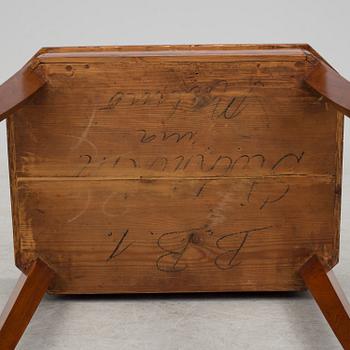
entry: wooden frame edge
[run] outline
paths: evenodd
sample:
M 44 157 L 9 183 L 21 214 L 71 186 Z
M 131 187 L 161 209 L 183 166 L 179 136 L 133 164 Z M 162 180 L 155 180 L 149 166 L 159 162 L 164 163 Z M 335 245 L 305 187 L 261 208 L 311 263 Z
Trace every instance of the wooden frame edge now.
M 346 350 L 350 349 L 350 305 L 338 282 L 332 270 L 328 270 L 328 269 L 319 258 L 317 255 L 312 255 L 300 269 L 299 272 L 307 287 L 321 310 L 323 314 L 339 341 Z

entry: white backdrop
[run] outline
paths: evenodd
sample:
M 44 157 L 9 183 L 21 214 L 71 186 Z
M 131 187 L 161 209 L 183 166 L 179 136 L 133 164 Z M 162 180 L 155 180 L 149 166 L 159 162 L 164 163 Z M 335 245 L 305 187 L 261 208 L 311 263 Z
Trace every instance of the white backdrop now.
M 0 0 L 0 43 L 1 47 L 0 84 L 20 68 L 39 48 L 48 46 L 149 44 L 250 43 L 309 43 L 322 55 L 344 76 L 350 79 L 349 0 L 322 0 L 204 1 L 177 0 L 172 2 L 163 0 L 145 1 L 69 0 L 41 1 Z M 281 349 L 336 349 L 340 348 L 312 301 L 307 295 L 297 296 L 239 296 L 234 297 L 188 298 L 173 299 L 157 298 L 151 302 L 148 298 L 140 299 L 75 300 L 46 298 L 19 348 L 25 349 L 72 349 L 217 349 Z M 13 259 L 10 205 L 9 198 L 5 124 L 1 123 L 0 131 L 0 308 L 4 305 L 18 275 Z M 350 296 L 350 222 L 346 217 L 350 212 L 350 160 L 349 123 L 346 123 L 345 132 L 343 205 L 341 263 L 335 269 L 346 293 Z

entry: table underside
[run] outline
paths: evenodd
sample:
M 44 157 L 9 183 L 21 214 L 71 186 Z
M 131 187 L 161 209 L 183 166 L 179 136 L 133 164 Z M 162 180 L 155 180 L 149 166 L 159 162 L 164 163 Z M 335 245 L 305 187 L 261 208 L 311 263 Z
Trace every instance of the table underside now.
M 216 53 L 214 49 L 211 53 L 143 53 L 110 55 L 105 57 L 44 54 L 37 67 L 45 73 L 49 83 L 8 119 L 9 152 L 16 263 L 22 271 L 38 256 L 56 272 L 57 276 L 50 289 L 51 293 L 100 293 L 300 290 L 305 287 L 296 271 L 312 254 L 317 253 L 331 267 L 338 262 L 343 116 L 303 85 L 303 79 L 313 66 L 303 50 L 282 51 L 272 54 Z

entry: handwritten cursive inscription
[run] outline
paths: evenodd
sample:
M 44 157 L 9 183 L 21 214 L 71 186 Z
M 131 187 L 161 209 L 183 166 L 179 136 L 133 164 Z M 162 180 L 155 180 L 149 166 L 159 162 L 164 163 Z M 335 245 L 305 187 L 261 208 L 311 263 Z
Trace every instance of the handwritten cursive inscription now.
M 260 168 L 264 168 L 266 164 L 266 159 L 265 155 L 259 153 L 250 155 L 246 154 L 238 156 L 234 156 L 221 154 L 213 158 L 211 155 L 201 154 L 170 156 L 156 156 L 151 160 L 146 159 L 126 157 L 120 155 L 113 157 L 104 157 L 101 159 L 95 158 L 91 155 L 85 154 L 78 157 L 85 162 L 79 169 L 76 176 L 86 176 L 89 170 L 96 174 L 101 168 L 106 167 L 116 170 L 119 166 L 125 168 L 136 168 L 171 172 L 186 171 L 191 165 L 191 170 L 195 170 L 207 173 L 220 170 L 221 174 L 231 174 L 237 167 L 242 168 L 247 167 L 249 164 L 254 172 L 254 166 Z M 287 159 L 295 159 L 297 165 L 303 160 L 304 152 L 299 153 L 301 154 L 290 153 L 283 155 L 275 161 L 270 169 L 271 173 L 277 171 Z
M 208 114 L 209 118 L 217 118 L 232 119 L 238 117 L 247 106 L 247 100 L 252 89 L 249 91 L 248 95 L 236 96 L 229 95 L 229 83 L 225 80 L 215 80 L 208 83 L 200 83 L 188 85 L 182 81 L 183 84 L 177 88 L 169 89 L 167 86 L 164 90 L 132 92 L 126 91 L 118 91 L 110 97 L 107 103 L 98 110 L 103 111 L 113 111 L 119 108 L 131 108 L 141 106 L 145 106 L 156 107 L 164 103 L 166 103 L 172 106 L 169 112 L 169 116 L 172 117 L 178 112 L 182 112 L 200 111 L 207 108 L 211 108 Z
M 255 228 L 252 229 L 236 232 L 225 234 L 219 238 L 216 242 L 216 247 L 225 251 L 218 255 L 215 259 L 215 264 L 219 269 L 224 270 L 232 269 L 232 268 L 241 263 L 236 261 L 239 254 L 243 248 L 247 241 L 250 235 L 257 232 L 265 231 L 273 227 L 271 226 L 267 226 L 263 227 Z M 229 241 L 234 238 L 238 238 L 239 243 L 237 247 L 232 247 L 232 242 Z
M 201 246 L 202 249 L 208 249 L 211 253 L 212 249 L 210 241 L 215 240 L 215 245 L 218 250 L 213 262 L 216 267 L 221 270 L 228 270 L 239 264 L 237 258 L 244 247 L 250 235 L 259 232 L 266 231 L 273 226 L 267 226 L 254 228 L 242 231 L 226 233 L 215 233 L 214 230 L 207 225 L 204 226 L 180 231 L 172 231 L 161 234 L 157 240 L 157 246 L 164 252 L 156 259 L 156 266 L 159 271 L 168 272 L 179 272 L 183 271 L 187 268 L 187 264 L 183 258 L 189 248 L 195 246 Z
M 150 143 L 156 140 L 160 140 L 164 142 L 167 141 L 173 141 L 176 143 L 178 143 L 182 141 L 190 141 L 194 142 L 193 140 L 196 134 L 197 133 L 192 131 L 184 132 L 171 132 L 165 131 L 161 133 L 158 135 L 151 133 L 150 133 L 143 129 L 137 131 L 142 133 L 140 140 L 141 143 Z

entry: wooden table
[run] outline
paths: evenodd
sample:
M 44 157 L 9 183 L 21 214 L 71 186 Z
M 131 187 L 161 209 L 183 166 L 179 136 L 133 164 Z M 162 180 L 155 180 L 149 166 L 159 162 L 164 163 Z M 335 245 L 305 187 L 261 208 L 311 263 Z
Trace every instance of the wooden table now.
M 52 294 L 148 293 L 248 291 L 291 291 L 310 290 L 344 348 L 350 349 L 350 326 L 348 305 L 329 272 L 338 261 L 343 137 L 343 115 L 350 112 L 350 85 L 309 45 L 194 45 L 190 46 L 159 46 L 48 48 L 40 50 L 25 67 L 0 87 L 0 119 L 7 119 L 15 254 L 17 267 L 24 273 L 0 320 L 0 349 L 14 349 L 46 291 Z

